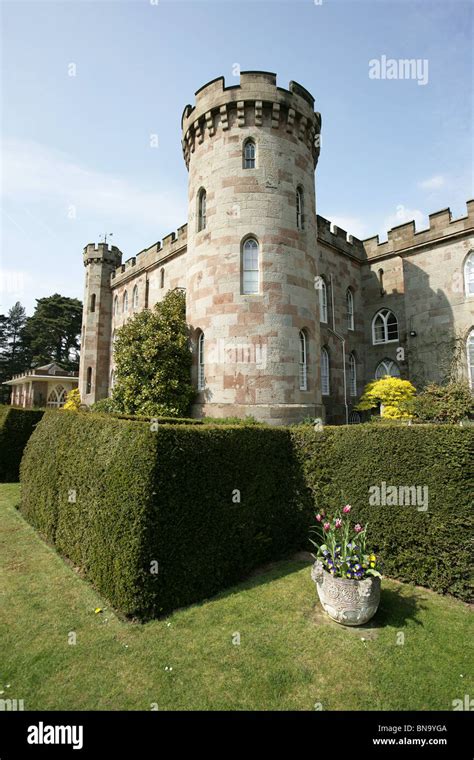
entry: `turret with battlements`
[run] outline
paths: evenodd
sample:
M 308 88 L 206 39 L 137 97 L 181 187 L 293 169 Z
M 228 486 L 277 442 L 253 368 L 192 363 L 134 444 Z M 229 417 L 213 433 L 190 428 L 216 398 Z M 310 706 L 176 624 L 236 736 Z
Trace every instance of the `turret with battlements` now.
M 118 248 L 105 243 L 91 244 L 85 246 L 83 254 L 84 265 L 86 269 L 81 340 L 81 355 L 79 379 L 79 389 L 82 402 L 89 405 L 100 399 L 107 397 L 109 385 L 109 366 L 112 312 L 112 292 L 110 283 L 112 274 L 121 263 L 122 254 Z
M 194 330 L 196 350 L 195 378 L 200 391 L 193 413 L 216 416 L 244 416 L 249 414 L 272 423 L 293 422 L 309 415 L 319 416 L 321 411 L 319 372 L 319 324 L 314 280 L 316 273 L 316 225 L 314 172 L 319 153 L 320 115 L 314 111 L 314 97 L 300 85 L 291 81 L 288 90 L 277 86 L 275 73 L 252 71 L 241 73 L 238 85 L 226 86 L 222 76 L 196 91 L 195 106 L 186 105 L 182 119 L 182 141 L 184 158 L 189 171 L 188 193 L 187 320 Z

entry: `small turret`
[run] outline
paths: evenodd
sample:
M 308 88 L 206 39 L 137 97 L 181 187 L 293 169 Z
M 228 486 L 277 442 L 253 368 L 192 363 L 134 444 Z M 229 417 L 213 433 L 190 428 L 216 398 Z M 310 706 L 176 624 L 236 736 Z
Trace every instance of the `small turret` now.
M 110 350 L 112 315 L 112 292 L 110 283 L 112 273 L 121 265 L 122 254 L 116 246 L 110 246 L 106 243 L 92 244 L 85 245 L 83 259 L 86 270 L 81 341 L 81 353 L 79 377 L 79 388 L 82 403 L 90 405 L 96 401 L 107 397 L 109 388 L 109 376 Z

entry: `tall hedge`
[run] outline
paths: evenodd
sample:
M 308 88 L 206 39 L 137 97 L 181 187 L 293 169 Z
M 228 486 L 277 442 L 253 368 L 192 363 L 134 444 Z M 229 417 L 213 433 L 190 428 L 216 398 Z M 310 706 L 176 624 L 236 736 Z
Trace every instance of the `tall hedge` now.
M 330 512 L 350 502 L 354 520 L 368 525 L 369 542 L 380 556 L 384 573 L 391 577 L 429 587 L 438 592 L 448 592 L 464 599 L 471 599 L 470 570 L 472 559 L 472 514 L 474 486 L 474 429 L 450 425 L 377 427 L 373 425 L 326 428 L 321 432 L 296 427 L 291 434 L 306 482 L 312 493 L 315 510 L 325 509 Z M 371 487 L 390 486 L 427 486 L 428 502 L 426 511 L 418 510 L 417 505 L 403 506 L 370 504 Z
M 159 426 L 155 433 L 144 423 L 87 414 L 47 412 L 28 444 L 21 467 L 22 512 L 59 551 L 83 569 L 93 584 L 124 614 L 146 618 L 207 597 L 244 577 L 252 568 L 288 554 L 304 544 L 308 521 L 309 500 L 294 456 L 289 430 L 253 427 Z
M 447 425 L 378 428 L 368 425 L 325 429 L 323 433 L 303 428 L 160 425 L 155 433 L 143 422 L 70 412 L 47 412 L 31 437 L 21 465 L 22 512 L 57 549 L 85 571 L 86 576 L 111 603 L 127 615 L 148 618 L 206 598 L 245 577 L 252 568 L 301 548 L 309 549 L 308 530 L 315 509 L 331 511 L 351 502 L 353 519 L 369 524 L 369 541 L 380 556 L 385 575 L 469 599 L 472 474 L 474 430 Z M 419 511 L 416 506 L 370 505 L 369 489 L 385 482 L 387 486 L 428 487 L 428 511 Z
M 13 482 L 18 481 L 20 464 L 25 446 L 35 427 L 41 419 L 43 414 L 42 410 L 23 409 L 1 405 L 0 410 L 0 482 Z

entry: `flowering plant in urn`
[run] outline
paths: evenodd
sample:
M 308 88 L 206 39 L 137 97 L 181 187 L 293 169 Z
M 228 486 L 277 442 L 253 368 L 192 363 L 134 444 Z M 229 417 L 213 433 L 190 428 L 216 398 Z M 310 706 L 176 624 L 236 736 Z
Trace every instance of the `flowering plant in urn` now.
M 335 621 L 348 625 L 359 625 L 368 621 L 375 613 L 379 604 L 381 575 L 377 568 L 377 556 L 366 547 L 366 535 L 367 525 L 363 526 L 359 523 L 352 524 L 350 519 L 351 505 L 346 505 L 338 516 L 328 517 L 323 510 L 315 516 L 324 539 L 319 543 L 310 539 L 311 543 L 318 549 L 314 556 L 316 561 L 312 569 L 312 578 L 316 582 L 319 598 L 324 609 Z

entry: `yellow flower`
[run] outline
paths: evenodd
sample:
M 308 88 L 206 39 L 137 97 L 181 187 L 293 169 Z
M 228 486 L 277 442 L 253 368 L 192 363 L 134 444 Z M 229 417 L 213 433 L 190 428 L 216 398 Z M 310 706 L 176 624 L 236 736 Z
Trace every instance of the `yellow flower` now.
M 100 608 L 96 608 L 95 610 L 95 614 L 101 613 L 102 611 L 102 609 Z

